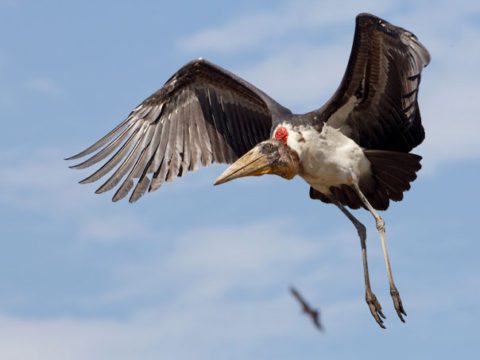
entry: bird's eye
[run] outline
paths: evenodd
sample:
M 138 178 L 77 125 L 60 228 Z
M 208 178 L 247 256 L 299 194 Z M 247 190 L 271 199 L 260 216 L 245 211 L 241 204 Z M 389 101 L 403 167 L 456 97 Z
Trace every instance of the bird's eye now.
M 275 148 L 271 143 L 267 143 L 263 145 L 262 150 L 265 153 L 272 153 L 275 149 Z

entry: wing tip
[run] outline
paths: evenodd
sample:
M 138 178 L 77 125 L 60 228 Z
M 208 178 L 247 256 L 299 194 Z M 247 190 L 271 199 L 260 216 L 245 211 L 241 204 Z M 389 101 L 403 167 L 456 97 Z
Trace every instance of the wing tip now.
M 370 13 L 364 12 L 362 12 L 357 15 L 355 19 L 356 20 L 356 24 L 359 25 L 363 26 L 364 25 L 369 25 L 379 21 L 387 22 L 377 16 Z
M 91 179 L 91 176 L 89 176 L 79 181 L 78 183 L 84 185 L 82 184 L 86 184 L 94 182 L 95 181 Z
M 422 43 L 418 39 L 415 34 L 401 27 L 395 25 L 375 15 L 365 12 L 359 13 L 356 17 L 356 25 L 360 27 L 368 27 L 376 25 L 378 29 L 387 34 L 392 36 L 399 36 L 406 45 L 411 47 L 417 54 L 420 58 L 422 62 L 423 67 L 426 67 L 431 62 L 431 57 L 428 51 Z
M 429 52 L 426 48 L 418 39 L 414 34 L 406 32 L 411 36 L 409 36 L 409 40 L 408 44 L 413 51 L 417 54 L 420 59 L 422 63 L 422 67 L 426 67 L 431 61 L 431 56 Z
M 76 160 L 88 154 L 85 154 L 86 150 L 84 150 L 80 152 L 71 156 L 65 158 L 62 160 L 67 161 Z
M 87 161 L 82 162 L 74 165 L 69 166 L 70 169 L 78 170 L 87 168 L 88 167 L 91 165 L 95 164 L 93 163 L 89 163 L 88 159 Z

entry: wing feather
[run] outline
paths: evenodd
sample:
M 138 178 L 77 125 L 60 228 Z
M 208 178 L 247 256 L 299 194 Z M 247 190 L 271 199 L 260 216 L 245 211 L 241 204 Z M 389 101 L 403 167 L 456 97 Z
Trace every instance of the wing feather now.
M 417 101 L 422 69 L 430 62 L 430 55 L 426 49 L 411 32 L 391 24 L 370 14 L 360 14 L 357 18 L 352 51 L 343 80 L 332 98 L 321 108 L 313 112 L 321 123 L 326 123 L 341 130 L 345 134 L 349 136 L 364 148 L 390 150 L 407 152 L 422 142 L 425 137 Z
M 71 166 L 72 169 L 83 169 L 88 167 L 97 163 L 105 158 L 118 148 L 129 134 L 130 129 L 136 124 L 132 123 L 128 127 L 123 130 L 119 135 L 100 151 L 86 160 L 74 166 Z
M 130 123 L 131 119 L 131 115 L 128 117 L 108 133 L 96 142 L 84 150 L 77 154 L 73 156 L 66 158 L 66 160 L 75 160 L 83 157 L 92 153 L 100 148 L 106 144 L 128 124 Z
M 138 136 L 139 128 L 141 124 L 136 124 L 132 129 L 134 130 L 130 133 L 130 137 L 126 141 L 114 155 L 96 171 L 92 174 L 86 178 L 80 181 L 81 184 L 91 183 L 96 181 L 102 177 L 114 168 L 124 157 L 131 147 L 133 143 Z
M 198 129 L 197 122 L 197 115 L 196 111 L 194 104 L 191 104 L 188 108 L 187 116 L 189 120 L 189 125 L 187 128 L 189 136 L 189 143 L 190 145 L 188 149 L 191 153 L 190 159 L 190 163 L 188 165 L 188 171 L 195 171 L 199 168 L 202 163 L 201 153 L 202 153 L 200 142 L 201 141 Z M 199 106 L 197 103 L 195 105 Z
M 134 109 L 129 116 L 105 136 L 83 151 L 68 159 L 78 159 L 93 153 L 88 159 L 72 167 L 79 169 L 88 167 L 107 159 L 103 165 L 80 183 L 89 183 L 97 180 L 113 170 L 112 175 L 97 189 L 97 193 L 108 191 L 120 184 L 113 197 L 114 201 L 122 199 L 132 191 L 129 201 L 134 202 L 146 192 L 156 190 L 166 181 L 172 181 L 186 173 L 215 162 L 220 163 L 231 163 L 257 143 L 269 137 L 272 124 L 292 112 L 280 105 L 263 92 L 239 77 L 209 62 L 200 59 L 188 63 L 176 72 L 162 87 Z
M 141 144 L 143 139 L 142 138 L 143 134 L 146 130 L 145 125 L 137 134 L 137 141 L 133 144 L 132 148 L 124 160 L 107 181 L 96 190 L 96 193 L 102 193 L 106 191 L 110 190 L 116 186 L 122 179 L 125 174 L 131 169 L 139 155 L 142 150 Z

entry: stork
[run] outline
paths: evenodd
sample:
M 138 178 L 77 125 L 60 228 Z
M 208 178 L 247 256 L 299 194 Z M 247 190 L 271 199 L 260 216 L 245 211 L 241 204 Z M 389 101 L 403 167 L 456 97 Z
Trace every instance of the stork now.
M 219 66 L 202 59 L 193 60 L 182 67 L 157 91 L 135 108 L 124 121 L 91 146 L 69 159 L 77 159 L 93 153 L 90 157 L 71 168 L 82 169 L 109 158 L 92 174 L 80 182 L 91 183 L 110 173 L 109 177 L 95 192 L 102 193 L 117 187 L 112 201 L 118 201 L 130 193 L 129 202 L 135 202 L 147 191 L 155 191 L 166 181 L 172 181 L 188 172 L 213 163 L 231 163 L 215 182 L 215 186 L 241 177 L 274 174 L 289 180 L 298 175 L 310 185 L 310 197 L 336 206 L 354 225 L 360 238 L 364 276 L 366 301 L 376 322 L 384 329 L 382 308 L 371 287 L 367 260 L 365 227 L 348 209 L 364 208 L 373 216 L 379 234 L 394 306 L 402 322 L 406 313 L 392 274 L 385 234 L 385 223 L 376 210 L 387 210 L 390 200 L 400 201 L 421 167 L 420 156 L 410 153 L 425 137 L 417 101 L 422 69 L 430 62 L 430 55 L 414 34 L 373 15 L 364 13 L 357 16 L 352 50 L 345 74 L 336 92 L 322 107 L 304 114 L 294 114 L 255 86 Z

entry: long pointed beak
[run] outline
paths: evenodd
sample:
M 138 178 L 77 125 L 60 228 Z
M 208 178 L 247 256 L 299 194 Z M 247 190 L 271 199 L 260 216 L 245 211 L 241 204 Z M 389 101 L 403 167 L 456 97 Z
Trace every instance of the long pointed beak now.
M 250 176 L 258 176 L 266 174 L 271 174 L 273 169 L 273 164 L 267 155 L 261 152 L 260 147 L 258 145 L 252 149 L 235 162 L 218 177 L 214 183 L 215 186 L 241 177 Z

